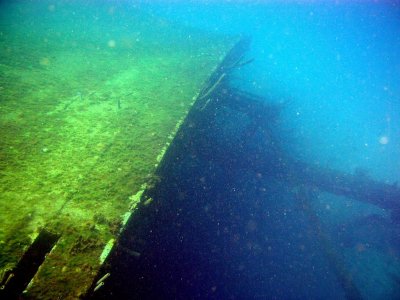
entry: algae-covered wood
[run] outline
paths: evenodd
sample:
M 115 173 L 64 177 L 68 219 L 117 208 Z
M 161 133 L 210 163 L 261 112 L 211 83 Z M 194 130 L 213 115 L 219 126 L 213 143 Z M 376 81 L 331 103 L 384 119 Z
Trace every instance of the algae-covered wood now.
M 110 4 L 50 3 L 36 2 L 0 3 L 0 239 L 0 280 L 4 286 L 21 257 L 43 228 L 61 236 L 25 292 L 26 297 L 46 299 L 64 299 L 80 297 L 86 292 L 112 244 L 116 240 L 124 222 L 140 199 L 140 191 L 156 179 L 153 174 L 165 151 L 206 80 L 233 44 L 234 39 L 210 35 L 172 25 L 144 14 L 139 8 L 133 6 L 128 10 Z

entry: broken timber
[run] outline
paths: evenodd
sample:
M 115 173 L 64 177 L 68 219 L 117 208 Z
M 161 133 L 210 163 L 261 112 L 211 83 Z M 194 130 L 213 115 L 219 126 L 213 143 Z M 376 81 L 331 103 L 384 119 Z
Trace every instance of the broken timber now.
M 192 118 L 192 126 L 188 130 L 186 137 L 190 136 L 190 144 L 185 142 L 183 137 L 180 146 L 186 152 L 192 152 L 208 160 L 215 161 L 228 170 L 239 169 L 250 169 L 257 173 L 277 178 L 295 186 L 301 184 L 334 194 L 351 198 L 362 202 L 366 202 L 388 210 L 392 213 L 392 220 L 400 223 L 400 187 L 396 184 L 383 183 L 375 180 L 364 174 L 348 174 L 338 171 L 306 163 L 292 158 L 281 149 L 279 139 L 274 133 L 279 125 L 279 115 L 285 104 L 268 104 L 265 98 L 232 88 L 228 82 L 213 93 L 206 110 L 202 111 L 196 118 Z M 237 137 L 235 147 L 223 147 L 224 151 L 217 150 L 223 145 L 230 143 L 229 138 L 224 139 L 213 133 L 220 130 L 215 122 L 216 116 L 225 107 L 238 115 L 243 114 L 249 119 L 248 123 L 240 132 L 240 137 Z M 265 141 L 250 142 L 257 132 L 263 132 L 258 137 L 263 137 Z M 252 144 L 262 144 L 266 147 L 254 148 Z M 179 153 L 178 149 L 175 153 Z

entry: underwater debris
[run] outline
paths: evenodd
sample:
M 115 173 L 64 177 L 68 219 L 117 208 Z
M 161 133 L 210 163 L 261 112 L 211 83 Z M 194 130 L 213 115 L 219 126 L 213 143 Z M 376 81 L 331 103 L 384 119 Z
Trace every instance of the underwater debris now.
M 109 272 L 107 273 L 103 276 L 96 282 L 96 286 L 97 286 L 103 282 L 109 277 L 110 277 L 111 274 Z
M 5 268 L 0 271 L 0 290 L 4 290 L 4 289 L 7 285 L 10 280 L 14 277 L 13 268 L 14 267 L 6 266 Z
M 203 99 L 207 97 L 219 86 L 222 81 L 226 76 L 226 73 L 222 73 L 219 78 L 207 91 L 204 95 L 199 98 L 199 100 Z M 202 110 L 206 107 L 202 106 L 204 107 L 200 110 Z
M 153 202 L 153 198 L 150 197 L 146 199 L 143 203 L 144 206 L 146 206 L 152 203 Z
M 93 291 L 95 292 L 99 290 L 102 286 L 104 286 L 105 283 L 103 282 L 101 282 L 97 285 L 96 285 Z
M 111 275 L 109 272 L 105 274 L 98 280 L 97 280 L 96 284 L 93 290 L 93 292 L 97 292 L 101 287 L 105 285 L 105 282 L 104 282 L 107 278 L 111 276 Z
M 118 249 L 132 257 L 136 259 L 139 259 L 141 255 L 141 253 L 137 251 L 129 249 L 129 248 L 119 245 Z
M 256 59 L 252 58 L 250 59 L 249 59 L 243 62 L 239 63 L 235 66 L 237 68 L 242 67 L 251 63 Z

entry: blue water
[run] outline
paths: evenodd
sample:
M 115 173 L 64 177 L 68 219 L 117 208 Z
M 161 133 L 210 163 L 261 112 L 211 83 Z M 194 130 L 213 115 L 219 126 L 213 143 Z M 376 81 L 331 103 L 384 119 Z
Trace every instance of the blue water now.
M 103 299 L 355 299 L 359 296 L 368 299 L 400 299 L 400 215 L 393 217 L 392 210 L 369 204 L 367 199 L 352 199 L 311 188 L 314 177 L 291 183 L 290 174 L 282 179 L 274 173 L 278 168 L 258 170 L 247 157 L 265 156 L 255 162 L 276 161 L 277 153 L 289 162 L 303 162 L 299 166 L 316 166 L 323 170 L 335 170 L 377 182 L 396 185 L 400 177 L 400 3 L 395 1 L 244 1 L 85 1 L 56 1 L 47 6 L 47 12 L 59 11 L 74 16 L 68 24 L 57 19 L 57 15 L 45 14 L 39 5 L 33 18 L 44 22 L 22 22 L 34 37 L 48 26 L 54 34 L 60 28 L 72 35 L 76 32 L 100 51 L 135 51 L 128 47 L 118 48 L 124 38 L 139 40 L 138 36 L 151 34 L 151 27 L 142 32 L 129 22 L 137 13 L 131 14 L 133 6 L 144 12 L 188 27 L 188 39 L 193 27 L 214 34 L 251 36 L 252 42 L 245 59 L 255 60 L 228 75 L 231 85 L 264 98 L 266 103 L 279 105 L 282 109 L 278 121 L 271 123 L 271 138 L 261 130 L 255 132 L 248 148 L 242 146 L 243 132 L 251 122 L 249 115 L 220 107 L 212 121 L 203 128 L 204 141 L 215 138 L 203 157 L 188 145 L 202 145 L 194 139 L 181 142 L 179 133 L 174 143 L 188 144 L 175 149 L 189 149 L 188 153 L 174 153 L 178 158 L 160 165 L 161 174 L 148 192 L 153 200 L 149 206 L 143 205 L 127 226 L 112 260 L 103 266 L 111 275 L 106 284 L 93 298 Z M 166 36 L 159 46 L 174 47 Z M 251 164 L 247 168 L 240 168 L 238 157 Z
M 400 4 L 393 1 L 358 1 L 326 2 L 318 1 L 250 2 L 240 1 L 188 3 L 178 2 L 169 3 L 145 3 L 142 7 L 154 14 L 185 25 L 223 34 L 244 34 L 252 37 L 252 46 L 247 58 L 255 58 L 254 62 L 241 70 L 234 80 L 236 86 L 266 97 L 269 102 L 286 103 L 281 122 L 283 147 L 294 157 L 305 162 L 353 174 L 359 172 L 378 181 L 392 184 L 400 180 Z M 241 275 L 233 279 L 231 294 L 239 298 L 292 299 L 345 298 L 346 296 L 319 251 L 321 246 L 308 235 L 312 225 L 278 183 L 268 182 L 274 192 L 262 206 L 263 215 L 242 208 L 242 224 L 247 243 L 226 259 L 231 260 Z M 395 299 L 400 297 L 399 271 L 400 233 L 398 225 L 391 223 L 389 212 L 375 206 L 322 192 L 312 205 L 335 248 L 343 255 L 344 263 L 363 297 L 374 299 Z M 244 175 L 240 184 L 247 187 L 246 198 L 262 199 L 259 191 L 251 190 L 252 180 Z M 265 255 L 248 257 L 245 247 Z M 260 243 L 260 235 L 267 239 Z
M 357 168 L 365 169 L 370 175 L 385 181 L 394 182 L 400 179 L 400 129 L 400 77 L 400 7 L 396 1 L 355 3 L 350 1 L 336 4 L 332 1 L 299 2 L 291 1 L 280 3 L 265 3 L 269 1 L 229 1 L 224 4 L 214 1 L 203 3 L 182 4 L 177 1 L 170 4 L 149 5 L 153 13 L 187 25 L 221 33 L 250 35 L 253 39 L 250 57 L 255 59 L 255 63 L 244 69 L 238 84 L 254 92 L 268 97 L 272 101 L 291 101 L 285 115 L 287 128 L 291 128 L 302 144 L 296 155 L 343 171 L 352 172 Z

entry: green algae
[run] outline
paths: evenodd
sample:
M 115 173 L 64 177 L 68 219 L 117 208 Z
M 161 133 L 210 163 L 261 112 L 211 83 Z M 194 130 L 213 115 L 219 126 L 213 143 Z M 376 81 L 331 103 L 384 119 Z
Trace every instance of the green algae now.
M 10 12 L 1 20 L 0 51 L 0 183 L 0 271 L 15 266 L 23 253 L 43 228 L 60 235 L 60 239 L 31 283 L 26 295 L 36 298 L 46 299 L 82 297 L 100 266 L 99 257 L 107 243 L 118 236 L 128 213 L 133 211 L 138 199 L 132 200 L 145 186 L 153 184 L 155 171 L 165 151 L 204 83 L 233 43 L 233 39 L 209 36 L 199 32 L 177 27 L 145 15 L 136 9 L 131 12 L 128 29 L 122 25 L 125 15 L 115 10 L 110 14 L 111 7 L 89 7 L 61 5 L 51 10 L 51 6 L 24 3 L 2 7 L 3 12 Z M 83 17 L 89 13 L 99 17 L 93 19 Z M 45 14 L 41 21 L 38 14 Z

